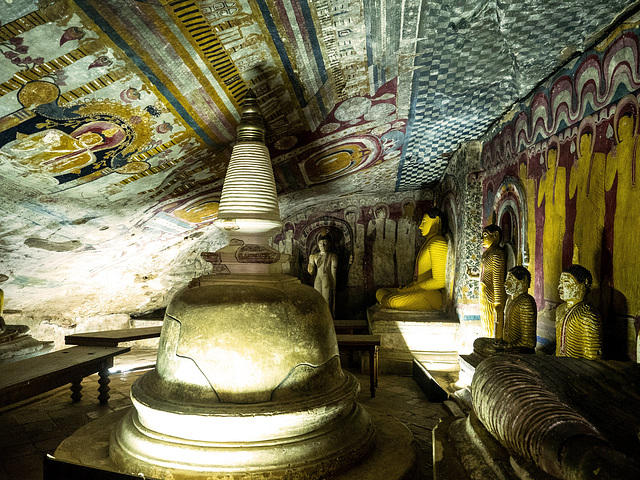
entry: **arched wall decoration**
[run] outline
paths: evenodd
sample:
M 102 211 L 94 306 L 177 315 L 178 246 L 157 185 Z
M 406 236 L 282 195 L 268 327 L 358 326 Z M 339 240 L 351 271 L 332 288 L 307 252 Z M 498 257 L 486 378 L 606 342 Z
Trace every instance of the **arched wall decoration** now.
M 517 244 L 518 250 L 515 254 L 520 254 L 522 259 L 522 265 L 528 268 L 529 260 L 529 246 L 527 240 L 527 220 L 528 216 L 526 198 L 526 193 L 519 179 L 511 176 L 505 176 L 495 194 L 493 200 L 493 208 L 496 215 L 496 224 L 500 225 L 503 216 L 510 208 L 515 212 L 518 225 L 517 231 L 518 235 Z
M 349 251 L 352 251 L 351 241 L 352 235 L 351 228 L 344 220 L 332 217 L 324 216 L 311 223 L 304 228 L 301 233 L 300 238 L 301 251 L 305 256 L 305 261 L 312 252 L 310 250 L 314 245 L 307 245 L 307 240 L 310 234 L 316 230 L 321 228 L 325 228 L 329 229 L 334 228 L 342 231 L 345 244 L 345 248 Z M 313 244 L 313 238 L 311 240 Z

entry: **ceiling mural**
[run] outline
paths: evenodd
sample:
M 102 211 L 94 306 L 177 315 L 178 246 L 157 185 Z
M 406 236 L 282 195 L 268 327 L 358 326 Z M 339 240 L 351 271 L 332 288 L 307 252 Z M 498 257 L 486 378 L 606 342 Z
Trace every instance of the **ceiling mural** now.
M 333 197 L 377 190 L 387 192 L 419 189 L 439 180 L 450 156 L 462 142 L 480 137 L 492 123 L 575 53 L 592 45 L 624 10 L 638 7 L 622 0 L 572 2 L 452 0 L 448 2 L 339 0 L 0 0 L 0 212 L 0 273 L 9 277 L 2 287 L 17 309 L 37 301 L 49 308 L 72 308 L 59 297 L 91 295 L 96 309 L 109 300 L 128 310 L 144 309 L 190 269 L 179 263 L 194 257 L 193 252 L 223 241 L 212 228 L 244 95 L 249 88 L 256 93 L 267 124 L 267 140 L 279 192 L 288 210 L 298 201 L 308 204 L 315 195 Z M 130 288 L 144 293 L 121 298 L 120 290 Z

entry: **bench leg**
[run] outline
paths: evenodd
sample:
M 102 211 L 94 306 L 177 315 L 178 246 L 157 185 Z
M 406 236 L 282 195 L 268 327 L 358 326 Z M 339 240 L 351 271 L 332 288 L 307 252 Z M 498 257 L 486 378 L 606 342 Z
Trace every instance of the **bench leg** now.
M 375 391 L 377 379 L 376 358 L 377 357 L 376 353 L 377 347 L 373 346 L 373 347 L 369 348 L 369 366 L 370 382 L 370 386 L 371 398 L 375 397 Z
M 375 386 L 377 389 L 378 385 L 378 346 L 374 346 L 374 364 Z
M 99 371 L 99 378 L 98 382 L 100 386 L 98 387 L 99 395 L 98 397 L 100 404 L 106 405 L 110 397 L 109 390 L 110 392 L 109 382 L 110 384 L 109 372 L 109 368 L 104 368 Z
M 82 377 L 80 377 L 72 382 L 70 388 L 72 393 L 71 394 L 71 398 L 73 403 L 80 401 L 82 397 L 82 393 L 81 392 L 82 388 L 83 388 L 81 383 L 82 381 Z

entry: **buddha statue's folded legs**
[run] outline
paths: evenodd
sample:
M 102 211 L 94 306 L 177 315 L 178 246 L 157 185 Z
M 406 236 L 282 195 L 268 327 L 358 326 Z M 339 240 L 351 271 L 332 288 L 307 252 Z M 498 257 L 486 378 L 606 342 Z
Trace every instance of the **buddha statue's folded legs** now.
M 388 308 L 398 310 L 407 310 L 420 311 L 437 310 L 442 309 L 443 301 L 442 290 L 425 290 L 418 286 L 411 286 L 403 288 L 387 288 L 379 289 L 376 293 L 376 298 L 383 308 Z

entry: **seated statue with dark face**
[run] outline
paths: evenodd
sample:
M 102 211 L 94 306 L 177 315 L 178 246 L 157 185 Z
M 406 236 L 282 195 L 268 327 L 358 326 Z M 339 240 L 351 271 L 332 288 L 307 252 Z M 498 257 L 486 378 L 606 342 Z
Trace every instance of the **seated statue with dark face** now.
M 536 331 L 537 307 L 534 299 L 528 292 L 531 281 L 531 276 L 528 270 L 520 265 L 509 270 L 505 280 L 505 290 L 508 297 L 506 302 L 503 334 L 502 338 L 478 338 L 474 343 L 474 351 L 481 355 L 486 356 L 496 353 L 534 353 L 536 344 Z

